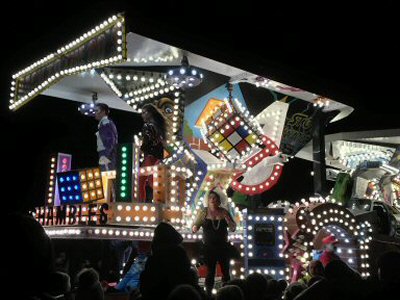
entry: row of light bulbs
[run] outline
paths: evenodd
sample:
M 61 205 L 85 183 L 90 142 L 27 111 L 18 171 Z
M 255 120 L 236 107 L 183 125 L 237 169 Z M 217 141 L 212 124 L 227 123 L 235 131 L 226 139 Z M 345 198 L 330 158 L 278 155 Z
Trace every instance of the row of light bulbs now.
M 309 216 L 311 217 L 310 224 L 306 225 L 305 220 L 307 219 L 302 216 L 306 214 L 305 206 L 304 204 L 308 201 L 303 201 L 303 206 L 299 204 L 299 213 L 296 215 L 300 223 L 300 229 L 306 233 L 316 235 L 320 229 L 329 224 L 333 223 L 345 228 L 345 230 L 353 235 L 359 244 L 361 264 L 365 267 L 360 274 L 364 277 L 366 277 L 370 274 L 366 266 L 369 266 L 368 258 L 369 258 L 368 252 L 369 248 L 368 244 L 372 239 L 371 235 L 372 231 L 371 224 L 368 222 L 359 223 L 358 225 L 353 215 L 345 208 L 336 209 L 332 208 L 323 210 L 320 214 L 315 215 L 313 211 L 308 212 Z M 306 247 L 309 258 L 312 248 L 312 244 L 310 243 L 303 242 L 303 246 Z M 289 213 L 294 214 L 293 209 Z
M 84 43 L 91 39 L 94 36 L 102 33 L 114 26 L 120 28 L 117 33 L 122 33 L 123 27 L 125 20 L 123 16 L 118 17 L 114 15 L 87 33 L 84 34 L 74 41 L 64 46 L 57 50 L 57 53 L 53 53 L 36 62 L 12 76 L 10 102 L 9 109 L 13 110 L 20 106 L 63 77 L 103 66 L 122 61 L 126 54 L 124 52 L 121 46 L 125 47 L 122 39 L 118 39 L 117 42 L 120 46 L 117 50 L 119 54 L 109 58 L 79 66 L 65 69 L 50 76 L 31 90 L 17 101 L 13 101 L 17 98 L 15 92 L 16 80 L 29 73 L 33 72 L 37 69 L 50 62 L 57 59 L 62 55 L 79 47 Z

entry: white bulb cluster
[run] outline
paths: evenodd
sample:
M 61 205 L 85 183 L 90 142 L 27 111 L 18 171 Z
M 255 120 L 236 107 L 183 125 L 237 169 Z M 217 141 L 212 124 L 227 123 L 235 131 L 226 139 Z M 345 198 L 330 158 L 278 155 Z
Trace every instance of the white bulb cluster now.
M 314 198 L 312 203 L 304 200 L 296 202 L 293 209 L 289 210 L 290 215 L 295 216 L 297 225 L 300 230 L 297 236 L 303 237 L 301 249 L 305 249 L 304 254 L 300 259 L 304 264 L 310 259 L 313 246 L 311 242 L 318 234 L 322 230 L 331 227 L 338 228 L 339 232 L 339 240 L 342 239 L 344 244 L 349 244 L 351 239 L 355 241 L 356 245 L 360 250 L 360 264 L 362 277 L 369 276 L 369 266 L 368 257 L 369 247 L 368 245 L 372 238 L 371 235 L 372 230 L 371 225 L 367 222 L 358 223 L 352 213 L 347 209 L 341 206 L 328 201 L 329 199 L 323 202 L 318 198 Z M 352 257 L 348 263 L 356 263 Z
M 75 236 L 80 235 L 83 233 L 81 229 L 77 229 L 72 227 L 70 228 L 63 228 L 57 229 L 45 228 L 45 230 L 46 234 L 50 237 L 54 237 L 58 236 L 62 237 Z
M 320 107 L 320 108 L 329 106 L 330 104 L 330 99 L 323 97 L 320 96 L 316 98 L 313 101 L 313 106 L 316 107 Z
M 268 88 L 271 82 L 271 80 L 270 79 L 258 76 L 259 77 L 256 77 L 254 85 L 257 87 L 259 87 Z
M 241 111 L 241 116 L 248 120 L 250 125 L 252 125 L 255 130 L 260 137 L 262 134 L 262 129 L 260 125 L 254 117 L 254 116 L 250 114 L 250 113 L 241 102 L 238 101 L 238 99 L 234 99 L 235 109 L 238 110 L 237 108 L 239 108 L 240 113 Z
M 50 172 L 48 184 L 49 184 L 48 188 L 47 199 L 47 204 L 49 205 L 53 204 L 54 200 L 56 184 L 56 168 L 57 168 L 56 164 L 57 162 L 55 157 L 51 157 L 50 162 Z
M 110 86 L 113 91 L 118 97 L 122 97 L 122 93 L 116 86 L 113 81 L 109 79 L 105 73 L 103 73 L 100 75 L 103 80 L 105 81 L 108 86 Z
M 278 181 L 282 173 L 283 165 L 278 163 L 273 166 L 273 170 L 268 178 L 261 183 L 257 185 L 242 184 L 242 183 L 236 180 L 246 171 L 249 170 L 257 164 L 261 162 L 265 157 L 277 155 L 279 153 L 278 148 L 274 142 L 265 136 L 261 138 L 265 147 L 265 148 L 252 156 L 246 161 L 244 165 L 245 171 L 241 172 L 234 175 L 235 178 L 232 182 L 232 188 L 237 191 L 248 195 L 252 195 L 259 194 L 273 187 Z
M 276 111 L 268 112 L 263 112 L 261 115 L 257 116 L 258 121 L 259 120 L 263 120 L 264 121 L 259 123 L 263 123 L 268 124 L 268 128 L 264 128 L 264 134 L 271 138 L 274 142 L 278 142 L 278 137 L 277 135 L 282 121 L 284 122 L 283 110 L 281 109 L 277 109 Z
M 84 34 L 74 41 L 60 48 L 56 52 L 49 55 L 12 76 L 13 79 L 11 89 L 12 87 L 12 91 L 19 90 L 15 85 L 23 82 L 23 77 L 28 75 L 33 72 L 37 72 L 39 68 L 46 66 L 57 60 L 62 58 L 67 53 L 76 49 L 94 37 L 97 36 L 115 26 L 120 29 L 116 33 L 122 32 L 125 20 L 123 16 L 112 16 L 112 17 L 100 24 L 90 31 Z M 117 39 L 120 46 L 117 54 L 108 58 L 74 67 L 68 67 L 64 70 L 58 71 L 51 75 L 41 83 L 34 87 L 21 97 L 14 92 L 12 93 L 9 108 L 11 110 L 15 110 L 28 101 L 32 99 L 41 92 L 64 77 L 78 73 L 105 66 L 122 61 L 126 55 L 121 46 L 126 47 L 122 39 L 126 37 L 124 36 Z
M 284 262 L 283 267 L 265 267 L 266 261 L 261 264 L 260 267 L 255 267 L 254 263 L 266 258 L 264 258 L 259 256 L 257 248 L 259 247 L 258 241 L 256 241 L 257 228 L 260 226 L 271 226 L 265 228 L 274 228 L 273 232 L 274 234 L 275 244 L 270 246 L 269 254 L 267 259 L 278 260 L 285 261 L 285 257 L 281 252 L 284 245 L 283 236 L 284 220 L 285 220 L 283 215 L 269 215 L 258 213 L 254 214 L 250 213 L 246 216 L 245 245 L 244 244 L 245 251 L 244 255 L 246 260 L 246 266 L 251 265 L 253 266 L 248 269 L 249 274 L 256 273 L 271 275 L 276 278 L 280 278 L 287 279 L 289 275 L 289 270 Z M 248 260 L 255 260 L 250 264 Z
M 156 225 L 156 209 L 155 204 L 145 203 L 135 203 L 137 204 L 124 203 L 116 204 L 118 203 L 113 203 L 110 209 L 114 211 L 113 218 L 109 223 L 112 224 L 118 224 L 137 225 L 141 224 L 145 226 Z
M 134 106 L 134 109 L 137 109 L 137 105 L 139 103 L 156 98 L 156 97 L 160 97 L 169 93 L 173 92 L 176 88 L 172 86 L 161 87 L 161 84 L 156 84 L 149 87 L 142 88 L 135 92 L 127 94 L 132 98 L 126 102 L 131 105 L 135 105 L 136 105 L 136 107 Z M 155 90 L 150 87 L 152 87 L 158 86 L 156 85 L 160 86 L 159 88 Z
M 143 64 L 162 63 L 170 62 L 174 61 L 178 56 L 177 55 L 169 54 L 167 55 L 155 57 L 151 56 L 146 57 L 142 57 L 138 58 L 139 57 L 129 58 L 128 62 L 129 61 L 133 61 L 134 63 Z

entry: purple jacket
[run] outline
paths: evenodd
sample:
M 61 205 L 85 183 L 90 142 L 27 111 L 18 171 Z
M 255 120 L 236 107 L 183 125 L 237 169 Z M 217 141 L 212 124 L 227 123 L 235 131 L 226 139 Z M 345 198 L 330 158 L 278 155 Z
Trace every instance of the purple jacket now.
M 99 157 L 106 156 L 111 162 L 108 169 L 115 169 L 116 165 L 117 151 L 118 137 L 118 133 L 115 125 L 113 121 L 107 117 L 104 117 L 99 123 L 98 128 L 100 131 L 96 132 L 97 140 L 97 150 L 99 154 Z

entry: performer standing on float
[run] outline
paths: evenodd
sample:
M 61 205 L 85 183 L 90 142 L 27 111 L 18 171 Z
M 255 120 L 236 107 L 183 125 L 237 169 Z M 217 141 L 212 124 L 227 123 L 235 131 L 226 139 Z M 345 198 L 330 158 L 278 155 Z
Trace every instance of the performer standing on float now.
M 143 139 L 141 148 L 144 158 L 143 162 L 141 163 L 141 167 L 146 167 L 158 164 L 163 158 L 165 138 L 165 122 L 164 118 L 152 104 L 145 104 L 142 109 L 142 118 L 144 122 L 142 130 Z M 139 178 L 139 202 L 149 202 L 152 200 L 152 196 L 149 192 L 153 190 L 153 175 L 141 175 Z
M 203 232 L 204 256 L 207 269 L 207 274 L 205 282 L 207 294 L 211 295 L 214 285 L 216 266 L 219 262 L 222 272 L 222 281 L 226 282 L 230 280 L 229 270 L 230 260 L 239 254 L 234 253 L 236 249 L 228 241 L 228 226 L 231 232 L 236 230 L 236 224 L 229 212 L 225 209 L 221 207 L 221 199 L 219 194 L 213 190 L 208 193 L 207 207 L 199 212 L 192 228 L 193 233 L 197 232 L 203 226 Z
M 118 137 L 118 133 L 115 125 L 113 121 L 108 117 L 110 112 L 108 105 L 101 103 L 96 103 L 95 115 L 95 119 L 99 122 L 98 127 L 98 131 L 96 132 L 97 142 L 97 149 L 99 156 L 99 164 L 102 171 L 115 170 L 116 166 L 117 152 Z

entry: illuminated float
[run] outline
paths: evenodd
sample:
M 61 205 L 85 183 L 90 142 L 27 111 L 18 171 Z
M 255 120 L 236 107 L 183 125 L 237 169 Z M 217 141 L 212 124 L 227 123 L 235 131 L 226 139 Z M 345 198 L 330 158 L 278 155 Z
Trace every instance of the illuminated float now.
M 368 259 L 369 224 L 356 222 L 352 214 L 338 205 L 315 202 L 304 202 L 290 209 L 274 208 L 242 212 L 235 204 L 234 197 L 228 197 L 226 191 L 229 187 L 238 195 L 249 197 L 265 192 L 277 185 L 285 163 L 312 139 L 312 122 L 316 113 L 337 113 L 332 122 L 345 117 L 353 110 L 349 106 L 266 78 L 142 36 L 127 29 L 124 14 L 118 14 L 109 18 L 69 43 L 12 76 L 9 109 L 16 111 L 41 94 L 79 102 L 79 110 L 86 115 L 92 114 L 96 100 L 108 104 L 110 108 L 139 114 L 143 105 L 151 103 L 163 116 L 166 122 L 166 147 L 162 162 L 153 166 L 141 167 L 141 135 L 133 136 L 133 142 L 119 144 L 117 170 L 102 172 L 97 166 L 73 170 L 73 156 L 60 153 L 50 158 L 47 194 L 43 207 L 38 207 L 34 214 L 51 238 L 76 239 L 114 239 L 151 241 L 154 227 L 161 221 L 170 222 L 180 231 L 186 243 L 202 240 L 201 233 L 192 234 L 190 229 L 196 213 L 204 204 L 209 189 L 219 188 L 224 200 L 223 204 L 235 217 L 238 231 L 229 234 L 230 241 L 240 248 L 244 260 L 232 268 L 232 275 L 242 277 L 251 272 L 262 272 L 278 278 L 290 279 L 291 273 L 289 260 L 294 254 L 304 265 L 310 258 L 313 247 L 318 245 L 321 235 L 335 230 L 348 239 L 351 246 L 342 250 L 358 252 L 351 264 L 361 270 L 363 276 L 368 276 Z M 138 192 L 140 176 L 153 176 L 152 202 L 139 202 Z M 264 90 L 261 109 L 250 109 L 249 105 L 257 99 L 246 99 L 243 93 L 245 89 Z M 209 80 L 213 89 L 201 90 L 201 82 Z M 186 93 L 190 88 L 197 89 L 195 94 Z M 192 256 L 194 261 L 198 258 L 196 252 Z M 249 110 L 256 110 L 254 117 Z

